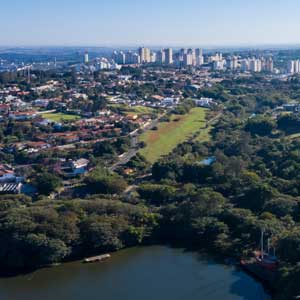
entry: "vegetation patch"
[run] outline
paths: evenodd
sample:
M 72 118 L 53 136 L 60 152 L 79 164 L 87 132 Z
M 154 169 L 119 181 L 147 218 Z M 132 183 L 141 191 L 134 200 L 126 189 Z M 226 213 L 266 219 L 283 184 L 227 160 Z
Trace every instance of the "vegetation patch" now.
M 47 114 L 42 114 L 42 117 L 49 120 L 56 122 L 71 121 L 75 121 L 80 119 L 81 117 L 77 115 L 68 114 L 60 113 L 45 113 Z
M 130 106 L 123 104 L 113 104 L 109 106 L 109 107 L 120 110 L 122 112 L 129 115 L 136 114 L 139 116 L 145 115 L 149 115 L 157 113 L 157 110 L 154 109 L 150 107 L 140 106 Z
M 205 118 L 207 110 L 202 108 L 193 108 L 188 114 L 180 116 L 176 115 L 172 115 L 169 122 L 164 122 L 159 124 L 157 130 L 153 131 L 149 131 L 145 133 L 141 136 L 140 140 L 146 143 L 146 147 L 142 149 L 140 153 L 150 162 L 152 163 L 158 160 L 161 156 L 166 155 L 172 151 L 178 144 L 182 143 L 193 136 L 197 132 L 199 131 L 199 140 L 207 140 L 209 136 L 209 131 L 206 127 L 206 123 Z M 205 133 L 201 133 L 200 129 L 204 129 Z

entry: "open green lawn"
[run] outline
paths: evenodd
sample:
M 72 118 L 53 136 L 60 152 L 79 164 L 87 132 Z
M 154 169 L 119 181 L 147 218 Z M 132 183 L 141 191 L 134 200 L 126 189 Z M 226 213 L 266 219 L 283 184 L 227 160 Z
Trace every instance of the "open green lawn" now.
M 205 117 L 207 109 L 201 108 L 193 108 L 189 114 L 181 116 L 176 115 L 172 115 L 170 122 L 163 122 L 158 125 L 158 130 L 153 130 L 145 132 L 139 139 L 147 144 L 146 148 L 141 149 L 140 153 L 150 162 L 153 163 L 158 160 L 161 156 L 169 154 L 178 144 L 182 143 L 192 137 L 196 134 L 199 141 L 204 141 L 209 140 L 209 128 L 206 128 L 206 124 Z M 179 119 L 176 121 L 174 120 Z
M 77 115 L 66 114 L 62 113 L 45 113 L 47 114 L 42 114 L 42 117 L 50 120 L 55 122 L 70 121 L 75 121 L 80 119 L 81 117 Z
M 123 104 L 111 104 L 110 107 L 118 108 L 119 109 L 123 112 L 129 114 L 136 114 L 140 116 L 142 115 L 146 115 L 150 114 L 157 113 L 157 110 L 154 109 L 149 107 L 141 106 L 135 106 L 131 107 L 127 105 Z

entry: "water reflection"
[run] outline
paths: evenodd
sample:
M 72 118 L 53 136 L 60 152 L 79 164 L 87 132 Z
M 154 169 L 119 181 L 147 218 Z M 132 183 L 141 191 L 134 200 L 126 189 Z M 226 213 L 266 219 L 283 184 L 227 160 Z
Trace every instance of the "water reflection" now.
M 159 246 L 132 248 L 113 254 L 111 259 L 102 263 L 84 264 L 77 262 L 65 264 L 54 268 L 40 270 L 30 274 L 0 280 L 0 300 L 83 300 L 88 299 L 121 300 L 169 300 L 192 300 L 196 299 L 211 300 L 264 300 L 268 298 L 260 284 L 244 273 L 231 267 L 220 265 L 209 259 L 191 252 L 186 253 L 181 249 L 176 249 Z

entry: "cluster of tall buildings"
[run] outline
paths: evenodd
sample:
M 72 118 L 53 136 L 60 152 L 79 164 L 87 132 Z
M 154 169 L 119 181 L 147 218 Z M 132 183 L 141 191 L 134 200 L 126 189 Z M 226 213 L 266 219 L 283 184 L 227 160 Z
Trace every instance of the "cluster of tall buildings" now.
M 213 60 L 213 66 L 215 70 L 223 70 L 227 69 L 232 70 L 238 70 L 238 69 L 243 72 L 257 72 L 255 73 L 264 72 L 273 73 L 274 71 L 274 63 L 272 58 L 271 57 L 265 58 L 266 57 L 258 58 L 245 58 L 241 59 L 236 56 L 229 56 L 226 60 L 219 56 L 219 59 L 217 59 Z
M 174 54 L 173 50 L 172 48 L 168 48 L 157 51 L 152 51 L 148 48 L 142 47 L 136 52 L 130 51 L 126 52 L 120 51 L 114 51 L 113 56 L 114 61 L 119 64 L 141 64 L 154 63 L 170 65 L 175 64 L 175 65 L 192 66 L 198 66 L 202 65 L 204 60 L 203 57 L 202 49 L 182 49 L 178 52 Z
M 184 48 L 179 50 L 174 53 L 172 48 L 167 48 L 155 51 L 153 51 L 149 48 L 145 47 L 141 47 L 136 51 L 114 51 L 110 59 L 102 58 L 100 62 L 98 58 L 97 65 L 97 69 L 114 69 L 121 65 L 134 65 L 154 63 L 164 65 L 173 65 L 178 67 L 193 66 L 200 66 L 205 63 L 211 65 L 214 70 L 238 70 L 244 72 L 263 72 L 274 73 L 274 63 L 272 57 L 261 57 L 243 58 L 239 56 L 232 55 L 224 57 L 222 53 L 216 53 L 212 55 L 206 55 L 204 60 L 203 51 L 199 48 Z M 296 73 L 300 73 L 300 60 L 293 60 L 288 63 L 287 71 L 292 74 Z M 84 61 L 86 65 L 90 62 L 87 51 L 84 56 Z
M 287 73 L 292 74 L 296 74 L 300 73 L 300 61 L 299 59 L 297 60 L 292 60 L 288 61 L 287 68 Z
M 262 57 L 263 58 L 249 58 L 241 60 L 241 71 L 260 72 L 264 71 L 265 72 L 273 73 L 274 71 L 274 63 L 272 58 L 270 57 L 266 58 Z

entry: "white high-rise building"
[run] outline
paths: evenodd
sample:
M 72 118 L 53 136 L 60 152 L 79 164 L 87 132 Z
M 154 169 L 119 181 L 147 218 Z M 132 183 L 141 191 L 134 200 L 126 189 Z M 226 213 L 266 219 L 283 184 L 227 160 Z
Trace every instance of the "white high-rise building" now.
M 264 61 L 264 71 L 271 73 L 275 72 L 274 71 L 274 63 L 272 58 L 270 57 L 265 60 Z
M 251 60 L 250 58 L 249 65 L 249 70 L 252 72 L 261 72 L 262 70 L 262 63 L 260 59 L 252 58 Z
M 141 62 L 140 56 L 137 53 L 130 51 L 129 50 L 126 54 L 126 60 L 125 58 L 126 64 L 140 64 Z
M 214 61 L 213 64 L 213 69 L 216 70 L 224 70 L 224 66 L 226 61 L 225 60 L 221 60 L 219 61 Z
M 247 59 L 243 59 L 241 62 L 241 70 L 242 72 L 246 72 L 249 71 L 249 60 Z
M 192 66 L 193 64 L 193 57 L 192 53 L 187 53 L 185 54 L 184 54 L 183 58 L 183 62 L 184 66 Z
M 151 63 L 155 63 L 157 59 L 157 54 L 155 52 L 151 52 L 150 59 Z
M 113 54 L 113 60 L 118 64 L 125 64 L 126 62 L 126 56 L 124 52 L 122 51 L 114 51 Z
M 287 67 L 287 72 L 291 74 L 295 74 L 300 73 L 300 60 L 292 60 L 288 62 Z
M 204 61 L 203 52 L 203 50 L 199 48 L 198 47 L 195 51 L 196 59 L 196 65 L 199 66 L 203 65 Z
M 173 52 L 172 48 L 168 48 L 163 50 L 165 54 L 165 63 L 168 64 L 173 64 Z
M 149 48 L 142 47 L 140 48 L 139 49 L 139 54 L 141 61 L 141 63 L 150 63 L 151 61 L 151 52 Z
M 238 67 L 238 58 L 235 56 L 231 57 L 227 60 L 227 68 L 232 70 L 236 70 Z
M 195 49 L 190 49 L 192 48 L 188 49 L 188 55 L 189 53 L 192 57 L 192 65 L 194 65 L 195 67 L 196 63 L 196 54 Z
M 294 74 L 295 72 L 295 62 L 293 60 L 289 60 L 291 61 L 288 61 L 287 68 L 287 72 L 291 74 Z
M 165 62 L 165 52 L 162 50 L 161 50 L 157 52 L 156 55 L 156 62 L 160 64 L 164 64 Z
M 84 55 L 84 63 L 87 64 L 89 63 L 89 55 L 87 51 L 86 51 Z

